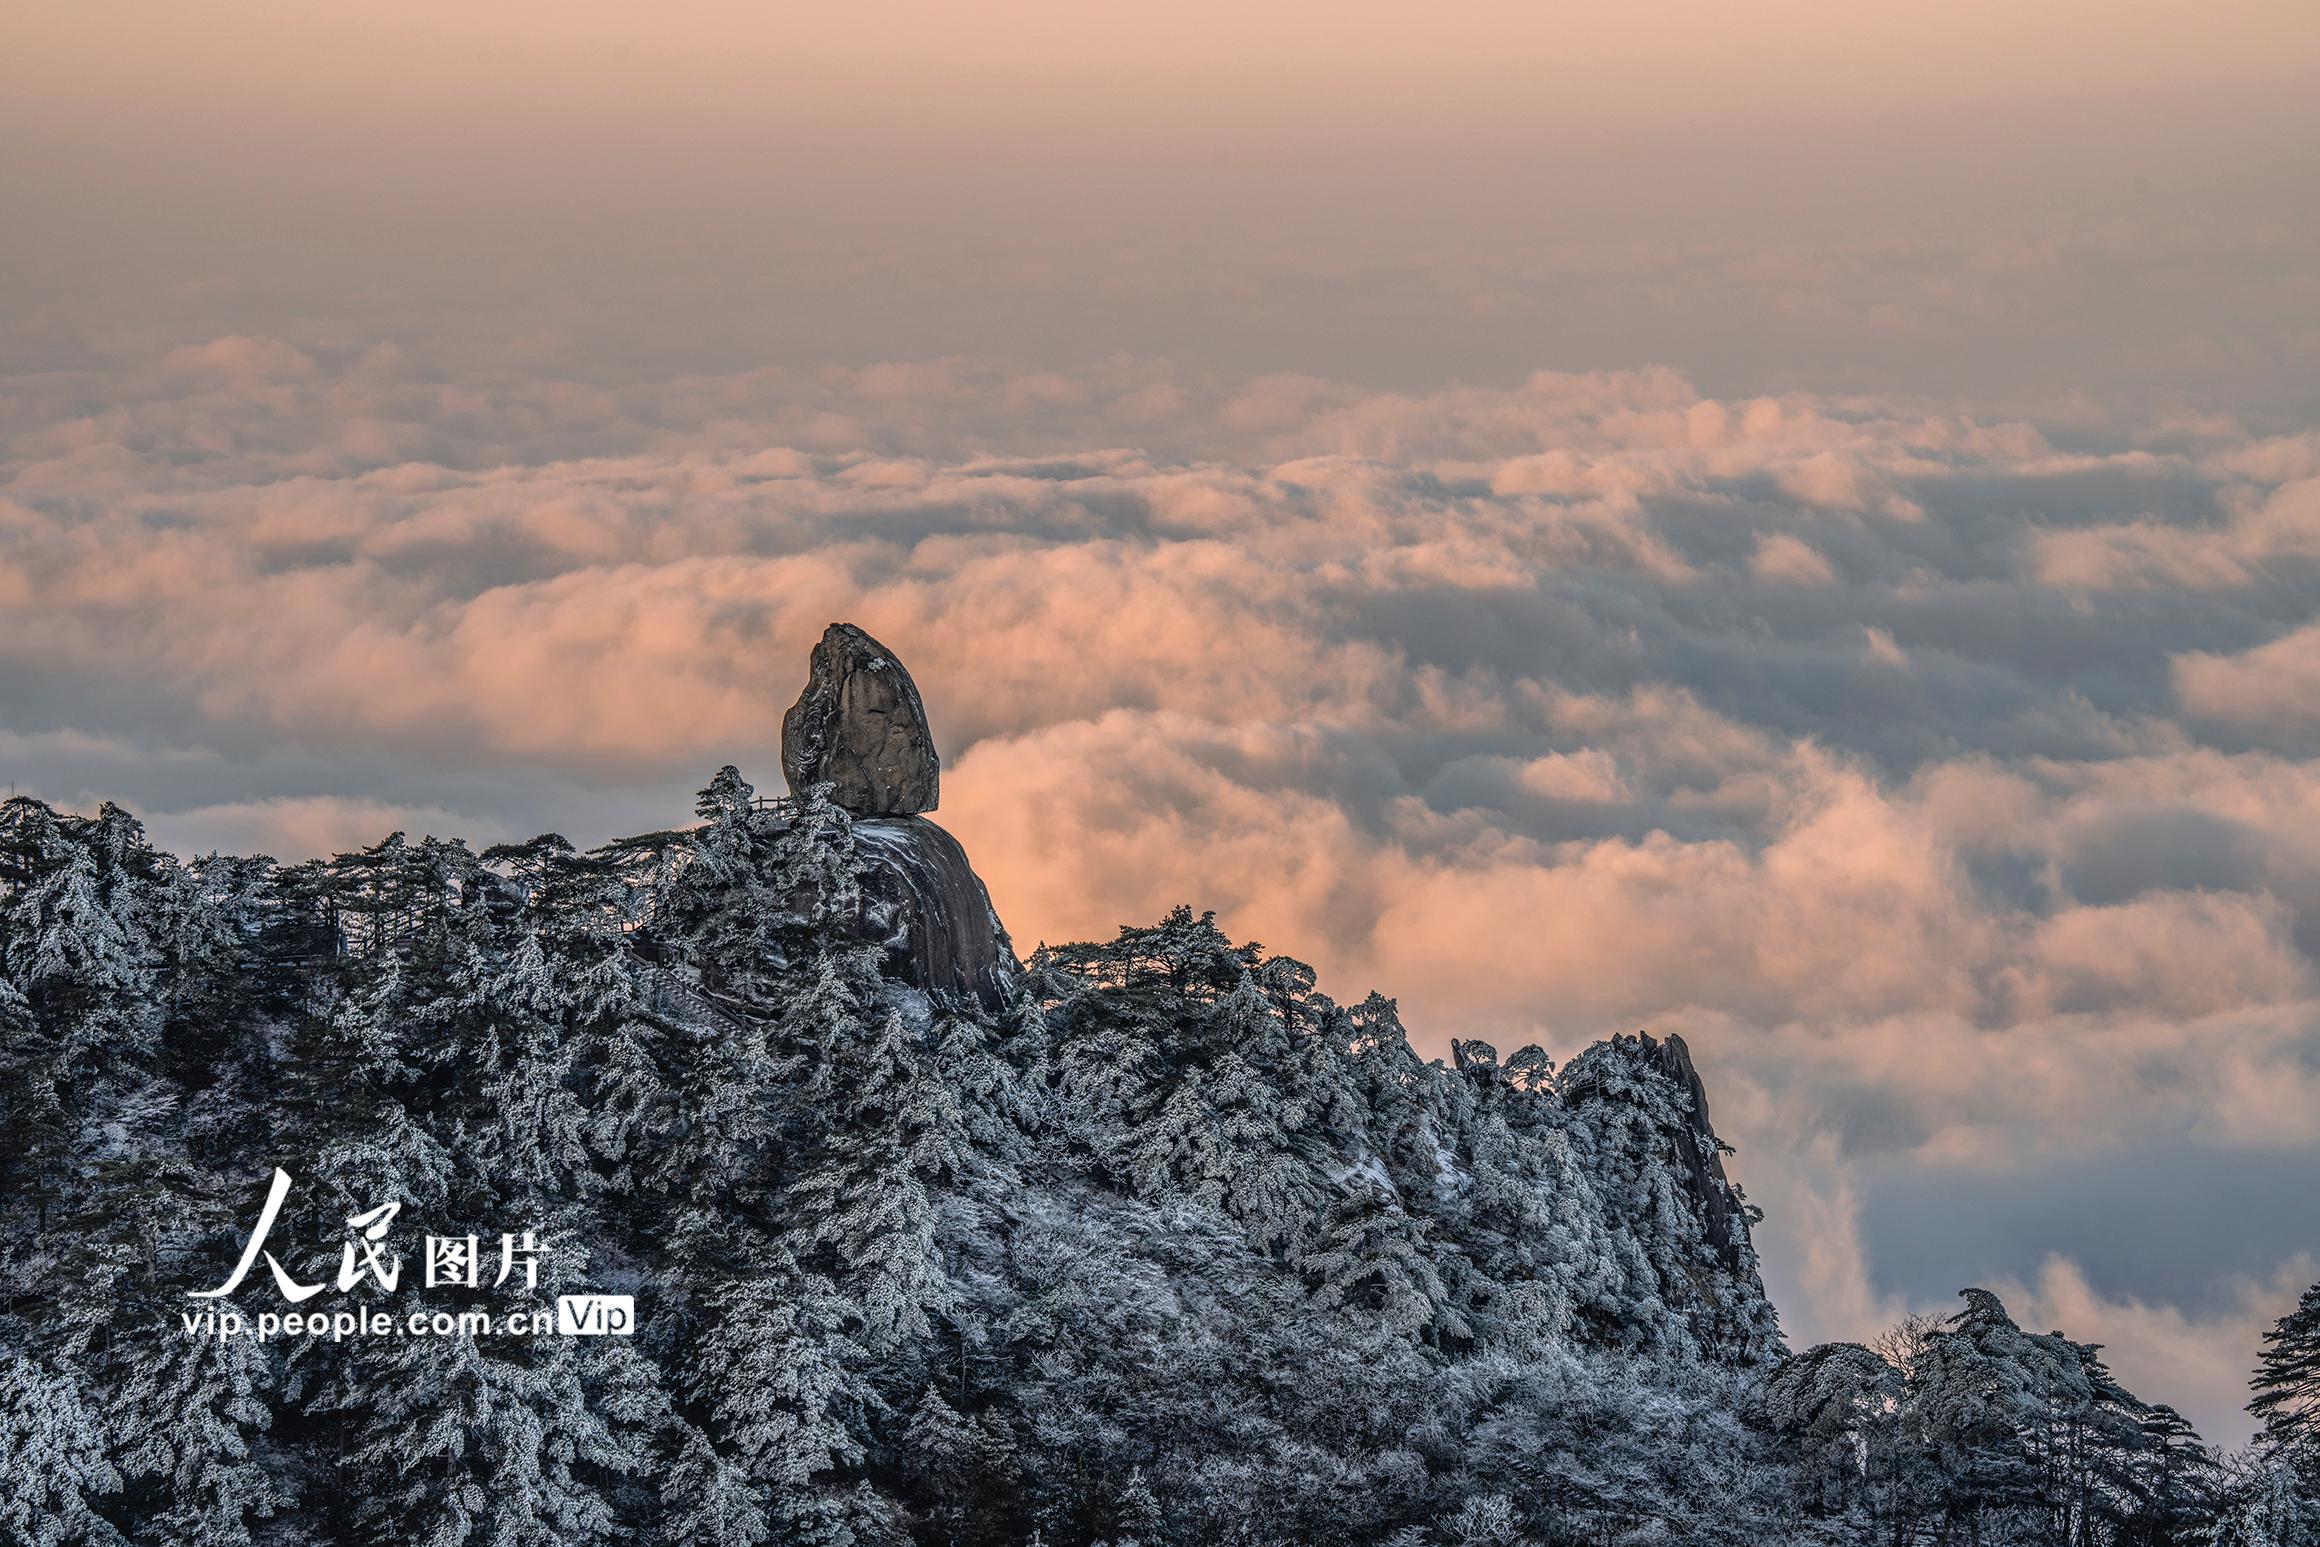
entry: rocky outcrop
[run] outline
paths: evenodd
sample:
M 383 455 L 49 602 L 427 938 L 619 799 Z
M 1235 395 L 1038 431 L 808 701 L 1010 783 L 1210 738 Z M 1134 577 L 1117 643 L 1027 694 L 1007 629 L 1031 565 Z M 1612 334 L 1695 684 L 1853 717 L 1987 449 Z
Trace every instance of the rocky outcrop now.
M 1683 1037 L 1670 1033 L 1665 1040 L 1640 1032 L 1616 1035 L 1584 1051 L 1565 1070 L 1559 1084 L 1568 1107 L 1584 1116 L 1599 1108 L 1641 1114 L 1646 1122 L 1640 1131 L 1631 1124 L 1594 1122 L 1599 1132 L 1649 1133 L 1649 1144 L 1672 1166 L 1684 1201 L 1714 1259 L 1732 1273 L 1753 1276 L 1752 1215 L 1726 1173 L 1721 1156 L 1726 1151 L 1711 1125 L 1704 1086 Z
M 832 623 L 812 652 L 808 683 L 782 721 L 782 771 L 794 793 L 819 782 L 832 783 L 834 803 L 858 816 L 906 816 L 933 810 L 938 803 L 939 763 L 917 687 L 896 656 L 859 627 Z
M 1704 1085 L 1681 1035 L 1670 1033 L 1664 1040 L 1642 1032 L 1614 1037 L 1583 1054 L 1566 1073 L 1563 1085 L 1565 1100 L 1577 1106 L 1600 1099 L 1617 1083 L 1609 1074 L 1619 1066 L 1664 1081 L 1670 1096 L 1662 1139 L 1706 1243 L 1727 1270 L 1745 1272 L 1744 1254 L 1751 1244 L 1745 1208 L 1721 1161 L 1725 1148 L 1711 1125 Z M 1531 1048 L 1502 1070 L 1495 1047 L 1484 1041 L 1452 1039 L 1452 1067 L 1481 1083 L 1545 1079 L 1519 1067 L 1530 1060 L 1532 1070 L 1552 1068 Z
M 1684 1317 L 1700 1350 L 1720 1360 L 1752 1364 L 1784 1353 L 1776 1315 L 1766 1297 L 1750 1233 L 1759 1216 L 1725 1173 L 1723 1147 L 1710 1123 L 1704 1087 L 1683 1038 L 1639 1033 L 1612 1037 L 1581 1052 L 1564 1070 L 1557 1085 L 1570 1116 L 1581 1129 L 1616 1225 L 1632 1234 L 1653 1270 L 1661 1302 Z
M 926 990 L 974 997 L 994 1008 L 1010 996 L 1020 971 L 1009 938 L 961 845 L 947 831 L 921 816 L 862 818 L 853 825 L 858 853 L 863 861 L 864 923 L 867 934 L 884 944 L 890 969 L 902 979 Z
M 1670 1033 L 1663 1042 L 1641 1032 L 1641 1047 L 1663 1073 L 1689 1096 L 1689 1120 L 1675 1135 L 1675 1154 L 1708 1243 L 1728 1269 L 1740 1271 L 1748 1226 L 1739 1216 L 1734 1192 L 1722 1163 L 1723 1146 L 1711 1126 L 1704 1086 L 1681 1035 Z

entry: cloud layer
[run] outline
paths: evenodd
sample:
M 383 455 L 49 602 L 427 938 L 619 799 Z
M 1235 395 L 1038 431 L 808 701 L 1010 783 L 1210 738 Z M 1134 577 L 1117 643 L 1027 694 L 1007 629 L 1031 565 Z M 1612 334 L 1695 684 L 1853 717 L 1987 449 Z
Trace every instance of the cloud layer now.
M 974 853 L 1020 943 L 1099 934 L 1183 900 L 1220 909 L 1233 930 L 1313 960 L 1334 993 L 1396 993 L 1420 1038 L 1543 1039 L 1558 1055 L 1632 1024 L 1684 1031 L 1700 1052 L 1744 1179 L 1773 1212 L 1766 1239 L 1794 1335 L 1837 1335 L 1970 1282 L 2010 1281 L 2223 1435 L 2261 1318 L 2289 1291 L 2320 1210 L 2263 1180 L 2320 1151 L 2320 434 L 2255 436 L 2227 419 L 2007 418 L 1956 404 L 1799 395 L 1718 401 L 1664 369 L 1393 395 L 1300 375 L 1221 380 L 1179 363 L 1119 357 L 1067 372 L 980 359 L 600 383 L 443 370 L 394 349 L 225 336 L 111 368 L 0 379 L 0 759 L 20 783 L 61 802 L 124 798 L 174 844 L 313 853 L 406 826 L 492 839 L 558 826 L 582 841 L 666 823 L 718 762 L 777 783 L 777 722 L 827 621 L 859 621 L 912 663 L 948 761 L 942 816 Z M 2227 1219 L 2229 1251 L 2110 1253 L 2072 1222 L 2111 1215 L 2162 1240 Z M 2134 1207 L 2158 1153 L 2214 1190 L 2171 1214 Z

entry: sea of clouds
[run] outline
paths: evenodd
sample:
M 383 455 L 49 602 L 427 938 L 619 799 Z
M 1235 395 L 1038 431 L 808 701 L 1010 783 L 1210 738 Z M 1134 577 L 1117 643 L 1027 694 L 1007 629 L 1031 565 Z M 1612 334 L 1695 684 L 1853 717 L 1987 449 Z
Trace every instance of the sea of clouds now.
M 920 681 L 946 761 L 940 819 L 967 843 L 1019 945 L 1097 935 L 1186 901 L 1315 966 L 1337 997 L 1390 993 L 1429 1052 L 1456 1036 L 1543 1041 L 1556 1056 L 1639 1025 L 1690 1038 L 1751 1196 L 1792 1339 L 1858 1334 L 1975 1281 L 2001 1287 L 2025 1322 L 2107 1340 L 2126 1379 L 2229 1439 L 2258 1332 L 2318 1272 L 2320 1104 L 2320 434 L 2259 436 L 2220 416 L 2124 420 L 2082 401 L 2027 421 L 1957 403 L 1801 395 L 1718 401 L 1667 369 L 1393 395 L 1300 375 L 1228 381 L 1164 359 L 1119 357 L 1064 371 L 972 358 L 827 370 L 564 380 L 525 362 L 451 370 L 383 343 L 322 348 L 235 335 L 83 369 L 0 376 L 0 777 L 64 805 L 121 799 L 169 846 L 310 856 L 410 829 L 488 842 L 557 827 L 582 843 L 673 823 L 719 763 L 778 785 L 777 724 L 824 624 L 850 619 L 896 648 Z

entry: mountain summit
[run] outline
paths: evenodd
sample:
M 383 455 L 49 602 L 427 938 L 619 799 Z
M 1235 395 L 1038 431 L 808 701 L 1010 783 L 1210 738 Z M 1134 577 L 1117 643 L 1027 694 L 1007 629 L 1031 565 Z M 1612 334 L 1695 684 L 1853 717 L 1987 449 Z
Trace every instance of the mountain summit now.
M 939 760 L 918 688 L 896 654 L 853 623 L 830 624 L 810 655 L 808 682 L 783 719 L 782 758 L 785 777 L 799 799 L 827 784 L 831 802 L 854 817 L 854 836 L 863 861 L 864 923 L 884 949 L 895 974 L 920 989 L 972 995 L 994 1008 L 1004 1001 L 1019 972 L 1009 937 L 957 838 L 923 816 L 939 803 Z

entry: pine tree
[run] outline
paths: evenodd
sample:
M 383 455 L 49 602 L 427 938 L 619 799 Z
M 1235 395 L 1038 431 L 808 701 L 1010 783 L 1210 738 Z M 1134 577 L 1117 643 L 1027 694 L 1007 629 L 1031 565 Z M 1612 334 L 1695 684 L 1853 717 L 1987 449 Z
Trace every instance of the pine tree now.
M 481 1063 L 480 1089 L 487 1122 L 479 1157 L 504 1192 L 533 1201 L 575 1195 L 592 1168 L 591 1138 L 598 1125 L 579 1097 L 578 1042 L 566 1029 L 571 1004 L 569 983 L 535 934 L 527 932 L 484 987 L 489 1029 Z
M 1340 1201 L 1319 1233 L 1314 1248 L 1301 1256 L 1299 1265 L 1313 1286 L 1313 1304 L 1320 1309 L 1342 1309 L 1400 1335 L 1465 1337 L 1471 1331 L 1453 1305 L 1429 1251 L 1425 1229 L 1382 1190 L 1361 1187 Z
M 1474 1258 L 1455 1286 L 1486 1342 L 1535 1353 L 1573 1340 L 1582 1311 L 1597 1322 L 1613 1319 L 1639 1273 L 1627 1269 L 1627 1255 L 1602 1222 L 1602 1210 L 1574 1153 L 1560 1101 L 1540 1068 L 1552 1069 L 1534 1047 L 1507 1065 L 1523 1077 L 1495 1071 L 1480 1091 L 1465 1143 L 1472 1183 L 1464 1199 L 1462 1238 Z
M 858 1312 L 825 1281 L 785 1265 L 774 1274 L 735 1280 L 714 1297 L 715 1319 L 695 1354 L 691 1397 L 708 1416 L 720 1446 L 756 1487 L 777 1540 L 838 1546 L 861 1506 L 842 1476 L 864 1459 L 868 1420 L 883 1407 L 863 1376 L 868 1354 L 857 1338 Z
M 5 974 L 0 974 L 0 1119 L 11 1139 L 0 1151 L 0 1255 L 0 1266 L 15 1282 L 28 1282 L 33 1272 L 24 1255 L 71 1191 L 75 1122 L 68 1104 L 70 1077 L 64 1050 L 42 1034 L 28 999 Z
M 1511 1500 L 1501 1493 L 1483 1493 L 1467 1499 L 1442 1522 L 1440 1539 L 1451 1547 L 1511 1547 L 1520 1538 L 1520 1524 Z
M 1309 1237 L 1322 1207 L 1324 1185 L 1310 1148 L 1295 1131 L 1302 1114 L 1284 1103 L 1279 1087 L 1236 1051 L 1226 1051 L 1204 1070 L 1189 1070 L 1162 1109 L 1142 1127 L 1132 1151 L 1132 1173 L 1139 1191 L 1151 1197 L 1169 1189 L 1225 1211 L 1248 1227 L 1253 1240 L 1267 1247 L 1285 1247 Z
M 609 1496 L 614 1482 L 641 1466 L 640 1454 L 587 1398 L 579 1356 L 563 1340 L 537 1337 L 495 1351 L 465 1332 L 437 1337 L 364 1339 L 348 1343 L 341 1354 L 309 1356 L 326 1367 L 307 1405 L 316 1413 L 335 1415 L 348 1522 L 357 1531 L 448 1543 L 478 1542 L 535 1547 L 615 1541 L 620 1534 Z
M 1582 1144 L 1581 1156 L 1613 1230 L 1629 1237 L 1649 1276 L 1627 1294 L 1616 1336 L 1625 1346 L 1704 1353 L 1743 1364 L 1767 1362 L 1785 1352 L 1746 1229 L 1754 1211 L 1711 1163 L 1721 1147 L 1697 1120 L 1696 1093 L 1676 1078 L 1666 1058 L 1667 1046 L 1643 1035 L 1621 1035 L 1587 1049 L 1567 1066 L 1557 1084 Z M 1712 1223 L 1721 1214 L 1722 1242 L 1712 1238 Z
M 902 1453 L 907 1459 L 908 1500 L 934 1540 L 952 1547 L 1006 1539 L 997 1533 L 1016 1484 L 1013 1452 L 1003 1433 L 960 1415 L 930 1383 L 912 1406 L 901 1435 Z
M 663 1527 L 671 1547 L 757 1547 L 771 1538 L 761 1493 L 741 1467 L 719 1454 L 701 1432 L 688 1426 L 682 1445 L 662 1485 Z
M 2296 1475 L 2307 1497 L 2320 1502 L 2320 1283 L 2305 1291 L 2296 1307 L 2264 1334 L 2265 1349 L 2258 1370 L 2250 1383 L 2256 1393 L 2248 1409 L 2263 1425 L 2262 1443 L 2267 1452 Z
M 2218 1516 L 2223 1500 L 2223 1473 L 2214 1453 L 2206 1447 L 2189 1421 L 2171 1407 L 2160 1403 L 2145 1410 L 2141 1425 L 2143 1442 L 2134 1448 L 2133 1473 L 2122 1479 L 2130 1496 L 2122 1508 L 2126 1517 L 2120 1539 L 2124 1542 L 2169 1544 L 2196 1539 L 2203 1525 Z
M 1114 1547 L 1164 1547 L 1167 1537 L 1161 1507 L 1140 1467 L 1133 1467 L 1123 1483 L 1113 1507 L 1114 1529 Z
M 2030 1334 L 2016 1326 L 1995 1295 L 1976 1289 L 1964 1291 L 1966 1308 L 1923 1339 L 1909 1371 L 1902 1424 L 1931 1448 L 1941 1473 L 1941 1511 L 1950 1525 L 1974 1531 L 2009 1515 L 2039 1519 L 2058 1541 L 2109 1538 L 2154 1515 L 2153 1479 L 2171 1471 L 2184 1483 L 2183 1471 L 2202 1462 L 2187 1426 L 2169 1422 L 2117 1384 L 2092 1346 L 2055 1334 Z
M 105 881 L 89 848 L 66 840 L 60 861 L 40 883 L 23 891 L 12 908 L 10 975 L 28 996 L 42 1001 L 42 1021 L 64 1037 L 68 1057 L 102 1047 L 114 1052 L 145 1049 L 152 1030 L 152 996 L 145 978 L 142 943 L 122 915 L 135 916 L 132 897 L 119 912 L 107 901 Z
M 1767 1426 L 1796 1447 L 1801 1462 L 1796 1477 L 1804 1509 L 1813 1516 L 1842 1518 L 1853 1508 L 1869 1508 L 1870 1465 L 1890 1447 L 1890 1429 L 1902 1391 L 1902 1374 L 1876 1352 L 1857 1343 L 1823 1344 L 1783 1360 L 1766 1373 L 1759 1391 Z
M 2294 1473 L 2284 1465 L 2268 1464 L 2257 1467 L 2226 1495 L 2211 1533 L 2205 1537 L 2203 1547 L 2320 1547 L 2320 1510 L 2299 1487 Z
M 97 1502 L 119 1490 L 122 1479 L 107 1457 L 106 1436 L 98 1413 L 68 1366 L 44 1366 L 5 1348 L 0 1348 L 0 1479 L 0 1538 L 34 1547 L 121 1543 L 123 1537 L 95 1510 Z
M 257 1452 L 255 1441 L 273 1422 L 262 1395 L 274 1379 L 269 1359 L 248 1339 L 182 1335 L 161 1307 L 148 1305 L 152 1320 L 122 1348 L 117 1364 L 123 1374 L 106 1399 L 117 1464 L 132 1488 L 145 1485 L 151 1501 L 137 1511 L 142 1531 L 190 1547 L 241 1547 L 251 1541 L 250 1524 L 276 1514 L 289 1500 Z
M 964 1162 L 963 1121 L 955 1102 L 926 1065 L 899 1013 L 890 1011 L 866 1028 L 845 1008 L 834 1011 L 819 1029 L 830 1092 L 825 1130 L 808 1169 L 787 1195 L 799 1257 L 822 1265 L 859 1308 L 865 1338 L 875 1350 L 929 1335 L 932 1315 L 947 1307 L 952 1296 L 936 1235 L 934 1189 L 957 1180 Z

